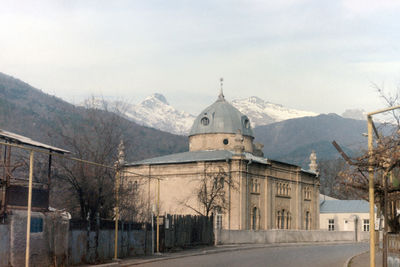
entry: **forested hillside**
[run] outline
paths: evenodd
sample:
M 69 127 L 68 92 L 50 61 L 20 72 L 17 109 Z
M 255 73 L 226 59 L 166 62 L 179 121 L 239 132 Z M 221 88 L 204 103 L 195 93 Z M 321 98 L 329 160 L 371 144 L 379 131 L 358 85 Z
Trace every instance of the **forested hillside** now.
M 64 141 L 60 134 L 63 129 L 75 129 L 73 125 L 82 125 L 93 123 L 87 116 L 87 109 L 83 107 L 77 107 L 57 97 L 46 94 L 24 82 L 7 75 L 0 73 L 0 129 L 6 130 L 27 136 L 33 139 L 56 146 L 67 149 L 71 149 Z M 125 142 L 128 144 L 126 153 L 127 161 L 135 160 L 187 150 L 188 145 L 186 137 L 175 135 L 139 125 L 125 119 L 121 119 L 125 129 L 124 136 Z M 99 110 L 90 111 L 95 112 L 104 117 L 111 116 L 110 112 Z M 79 128 L 84 132 L 87 127 Z M 88 133 L 82 132 L 83 135 Z

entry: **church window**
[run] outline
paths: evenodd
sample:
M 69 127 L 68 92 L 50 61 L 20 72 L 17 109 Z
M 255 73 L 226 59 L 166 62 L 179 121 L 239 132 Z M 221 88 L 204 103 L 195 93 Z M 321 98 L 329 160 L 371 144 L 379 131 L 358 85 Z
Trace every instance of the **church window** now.
M 224 139 L 223 142 L 224 145 L 228 145 L 229 141 L 228 139 Z
M 288 211 L 286 217 L 286 229 L 290 229 L 291 219 L 291 215 Z
M 201 124 L 205 126 L 209 125 L 209 119 L 207 117 L 203 117 L 201 120 Z
M 289 183 L 278 183 L 277 186 L 277 190 L 276 194 L 279 196 L 291 197 L 290 196 L 291 188 Z
M 308 210 L 305 215 L 305 228 L 306 230 L 310 230 L 310 226 L 311 222 L 310 212 Z
M 283 210 L 277 211 L 277 215 L 276 224 L 278 229 L 290 229 L 291 227 L 291 219 L 292 221 L 291 213 L 285 210 L 285 209 L 281 209 Z
M 329 219 L 328 222 L 328 230 L 330 231 L 334 231 L 335 230 L 334 227 L 335 229 L 334 223 L 334 219 Z
M 285 222 L 286 218 L 285 214 L 285 210 L 282 210 L 281 220 L 281 224 L 280 229 L 285 229 Z
M 311 200 L 311 194 L 312 192 L 310 187 L 308 186 L 307 185 L 304 189 L 304 199 L 307 200 Z
M 133 190 L 133 185 L 132 181 L 129 181 L 128 184 L 128 190 L 131 191 Z
M 260 185 L 258 181 L 258 179 L 252 179 L 250 180 L 251 186 L 251 193 L 260 193 Z
M 277 225 L 278 229 L 280 229 L 281 221 L 281 213 L 279 210 L 277 213 Z
M 216 228 L 218 229 L 222 229 L 222 215 L 223 214 L 217 213 L 216 218 Z
M 252 230 L 257 230 L 258 228 L 258 218 L 259 214 L 257 213 L 259 213 L 257 208 L 255 207 L 254 206 L 252 213 Z

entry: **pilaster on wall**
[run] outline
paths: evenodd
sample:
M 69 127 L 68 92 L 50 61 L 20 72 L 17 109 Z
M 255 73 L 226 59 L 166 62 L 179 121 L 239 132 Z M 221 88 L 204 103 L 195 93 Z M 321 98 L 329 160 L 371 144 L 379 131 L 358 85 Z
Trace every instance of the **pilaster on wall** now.
M 296 173 L 296 195 L 297 207 L 298 216 L 296 216 L 296 228 L 294 228 L 299 230 L 302 229 L 303 213 L 302 214 L 303 207 L 302 188 L 302 183 L 300 183 L 300 173 L 298 170 Z

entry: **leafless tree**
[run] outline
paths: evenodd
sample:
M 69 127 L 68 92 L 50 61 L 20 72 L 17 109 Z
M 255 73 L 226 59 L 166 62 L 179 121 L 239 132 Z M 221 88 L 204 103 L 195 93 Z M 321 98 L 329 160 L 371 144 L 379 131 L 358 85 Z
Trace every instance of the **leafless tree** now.
M 188 200 L 180 204 L 182 204 L 196 212 L 197 214 L 205 216 L 210 216 L 212 212 L 216 211 L 224 213 L 228 209 L 229 205 L 229 201 L 227 197 L 227 190 L 236 190 L 236 186 L 229 175 L 227 174 L 222 166 L 214 166 L 211 164 L 206 164 L 204 169 L 204 173 L 201 178 L 197 178 L 192 181 L 197 184 L 196 185 L 193 193 L 196 197 L 197 203 L 198 205 L 189 204 Z
M 120 141 L 124 139 L 124 135 L 127 125 L 114 106 L 112 112 L 108 112 L 108 107 L 105 101 L 97 100 L 87 102 L 86 111 L 83 119 L 84 123 L 76 124 L 60 129 L 60 134 L 66 148 L 70 149 L 75 157 L 82 160 L 86 160 L 94 162 L 103 166 L 94 166 L 84 162 L 72 161 L 68 159 L 55 161 L 56 169 L 55 174 L 59 179 L 58 188 L 59 192 L 55 199 L 59 203 L 72 212 L 73 216 L 78 217 L 84 220 L 88 218 L 93 221 L 99 216 L 102 218 L 113 218 L 115 175 L 115 170 L 104 166 L 113 166 L 117 159 L 117 150 Z
M 391 114 L 393 118 L 392 123 L 386 124 L 381 124 L 379 128 L 379 135 L 375 140 L 371 154 L 366 150 L 358 157 L 351 160 L 349 166 L 344 170 L 340 172 L 340 185 L 342 190 L 364 199 L 368 200 L 369 184 L 368 170 L 371 166 L 375 174 L 374 179 L 375 199 L 376 203 L 382 212 L 384 205 L 384 199 L 385 183 L 387 187 L 388 197 L 390 205 L 390 210 L 388 219 L 388 223 L 392 231 L 400 232 L 400 227 L 399 214 L 397 214 L 397 208 L 400 197 L 399 175 L 400 159 L 400 118 L 397 111 L 393 111 Z M 382 99 L 383 99 L 388 107 L 399 106 L 399 101 L 398 92 L 394 95 L 386 95 L 382 88 L 374 85 Z

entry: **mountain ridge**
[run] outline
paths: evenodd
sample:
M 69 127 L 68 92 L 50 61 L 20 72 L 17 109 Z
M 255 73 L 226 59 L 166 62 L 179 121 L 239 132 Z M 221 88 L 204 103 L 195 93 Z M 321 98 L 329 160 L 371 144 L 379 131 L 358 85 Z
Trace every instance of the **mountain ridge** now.
M 140 103 L 136 105 L 127 104 L 127 109 L 124 113 L 126 117 L 136 122 L 136 123 L 180 135 L 188 135 L 196 116 L 177 109 L 168 103 L 167 99 L 162 94 L 156 93 L 146 98 Z M 287 108 L 282 105 L 269 102 L 255 96 L 248 97 L 250 98 L 237 99 L 229 102 L 241 112 L 249 117 L 253 127 L 260 125 L 266 125 L 288 119 L 310 116 L 315 116 L 319 115 L 318 113 Z
M 52 96 L 41 91 L 20 80 L 0 72 L 0 128 L 9 131 L 26 136 L 32 139 L 58 147 L 68 149 L 63 142 L 61 137 L 56 133 L 60 132 L 61 127 L 69 127 L 74 124 L 87 123 L 85 119 L 86 108 L 73 105 L 55 96 Z M 188 144 L 187 138 L 140 125 L 126 119 L 122 122 L 127 125 L 127 130 L 125 135 L 132 147 L 133 148 L 126 152 L 128 161 L 136 160 L 173 153 L 182 152 L 187 150 Z M 112 113 L 105 111 L 96 111 L 106 115 Z

